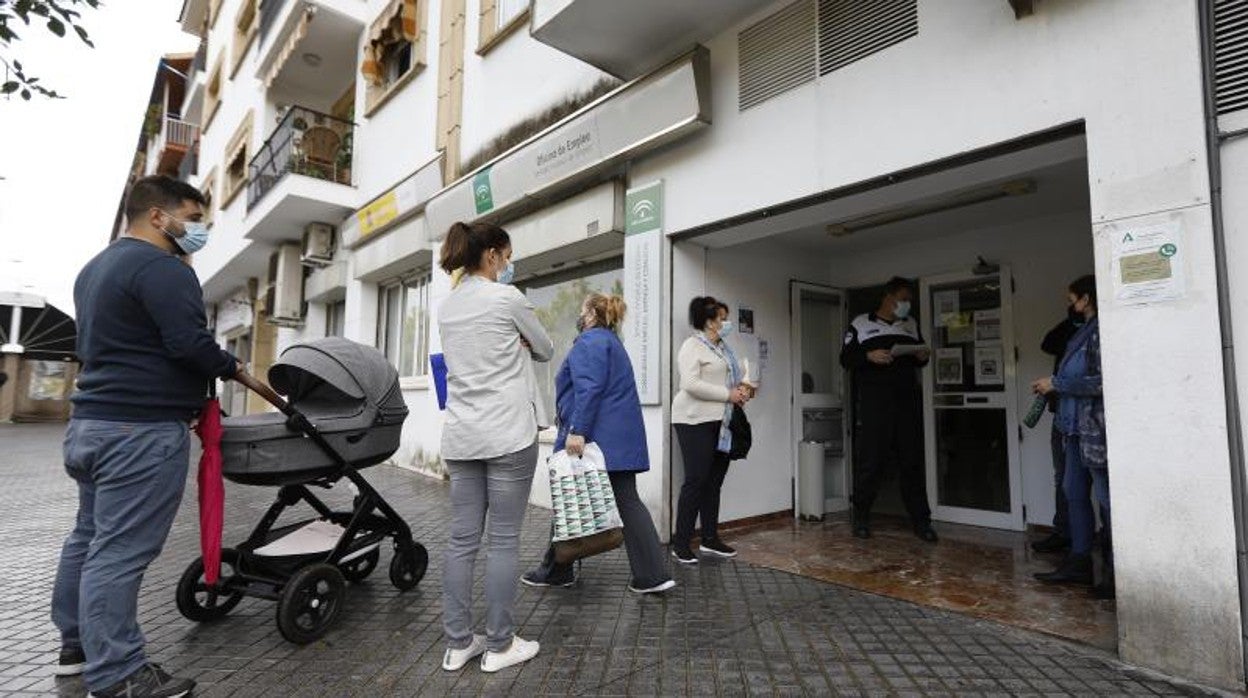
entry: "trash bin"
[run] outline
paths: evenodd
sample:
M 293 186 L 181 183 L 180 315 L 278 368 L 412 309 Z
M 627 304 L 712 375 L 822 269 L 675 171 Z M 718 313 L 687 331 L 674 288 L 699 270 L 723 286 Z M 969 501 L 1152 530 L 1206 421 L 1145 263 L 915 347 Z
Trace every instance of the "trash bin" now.
M 824 472 L 825 464 L 825 444 L 817 441 L 802 441 L 799 446 L 799 487 L 800 491 L 799 518 L 811 520 L 822 520 L 824 516 L 825 494 Z

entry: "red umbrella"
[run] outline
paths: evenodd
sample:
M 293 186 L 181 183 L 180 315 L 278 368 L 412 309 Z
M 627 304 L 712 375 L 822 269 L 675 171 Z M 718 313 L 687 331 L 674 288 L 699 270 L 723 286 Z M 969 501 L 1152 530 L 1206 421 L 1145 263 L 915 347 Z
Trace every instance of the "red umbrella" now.
M 219 578 L 224 511 L 224 488 L 222 474 L 222 459 L 220 445 L 222 434 L 221 413 L 218 399 L 214 397 L 206 400 L 195 429 L 202 443 L 202 452 L 198 472 L 198 499 L 200 519 L 200 533 L 205 583 L 210 586 L 216 583 Z

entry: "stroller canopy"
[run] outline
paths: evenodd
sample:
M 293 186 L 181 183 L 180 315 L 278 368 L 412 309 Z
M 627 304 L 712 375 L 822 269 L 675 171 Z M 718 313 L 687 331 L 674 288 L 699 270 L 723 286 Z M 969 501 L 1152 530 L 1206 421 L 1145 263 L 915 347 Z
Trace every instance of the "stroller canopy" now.
M 387 402 L 402 397 L 398 392 L 398 373 L 382 353 L 374 348 L 342 338 L 330 337 L 290 346 L 282 353 L 280 359 L 268 371 L 269 381 L 273 388 L 296 404 L 310 400 L 318 402 L 337 401 L 364 401 L 375 407 L 383 408 Z

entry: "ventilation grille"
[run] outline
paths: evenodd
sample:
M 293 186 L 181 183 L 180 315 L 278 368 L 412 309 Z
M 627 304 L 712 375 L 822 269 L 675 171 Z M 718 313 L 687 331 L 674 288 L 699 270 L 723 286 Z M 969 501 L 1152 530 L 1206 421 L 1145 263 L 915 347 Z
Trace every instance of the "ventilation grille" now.
M 801 0 L 773 14 L 739 34 L 740 86 L 739 109 L 745 110 L 786 92 L 917 35 L 918 31 L 917 0 L 817 0 Z M 1222 4 L 1248 7 L 1248 0 L 1222 0 Z
M 739 76 L 739 107 L 742 111 L 816 79 L 816 15 L 814 3 L 810 0 L 799 0 L 740 33 L 738 38 L 740 67 Z
M 819 51 L 820 75 L 825 75 L 918 34 L 917 0 L 819 0 Z
M 1248 108 L 1248 0 L 1216 0 L 1214 5 L 1215 85 L 1216 112 L 1221 115 Z

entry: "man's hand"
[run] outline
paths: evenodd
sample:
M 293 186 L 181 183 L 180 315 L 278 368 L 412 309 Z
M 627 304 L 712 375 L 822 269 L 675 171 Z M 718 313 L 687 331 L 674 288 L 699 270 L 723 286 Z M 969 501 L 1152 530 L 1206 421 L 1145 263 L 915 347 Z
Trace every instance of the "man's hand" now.
M 927 362 L 930 358 L 931 354 L 929 350 L 923 349 L 925 350 L 920 350 L 916 353 L 916 357 L 919 362 Z
M 1040 395 L 1048 395 L 1054 392 L 1052 377 L 1046 377 L 1033 382 L 1032 387 L 1033 392 Z
M 582 457 L 584 453 L 586 442 L 585 437 L 581 435 L 569 434 L 565 443 L 566 451 L 569 455 L 575 457 Z
M 872 363 L 883 366 L 891 365 L 894 360 L 890 350 L 879 349 L 868 352 L 867 359 Z

